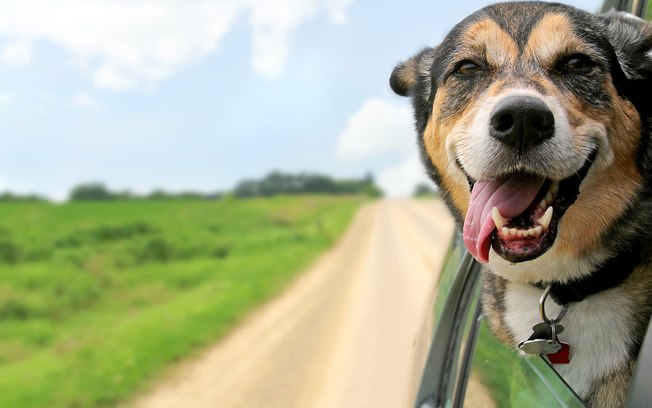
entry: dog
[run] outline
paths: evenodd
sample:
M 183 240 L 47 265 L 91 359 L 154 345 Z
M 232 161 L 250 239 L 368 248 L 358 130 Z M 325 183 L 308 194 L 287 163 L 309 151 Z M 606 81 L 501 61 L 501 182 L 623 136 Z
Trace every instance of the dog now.
M 559 341 L 570 345 L 570 362 L 551 360 L 555 369 L 590 407 L 614 407 L 623 405 L 637 356 L 652 313 L 652 118 L 652 26 L 635 16 L 620 12 L 594 15 L 563 4 L 536 2 L 498 3 L 479 10 L 456 25 L 436 48 L 425 48 L 393 69 L 389 84 L 396 94 L 411 97 L 421 158 L 428 175 L 435 182 L 457 222 L 468 250 L 483 266 L 482 310 L 495 337 L 513 347 L 532 336 L 533 326 L 542 319 L 537 308 L 544 288 L 549 287 L 550 297 L 544 307 L 551 319 L 564 312 Z

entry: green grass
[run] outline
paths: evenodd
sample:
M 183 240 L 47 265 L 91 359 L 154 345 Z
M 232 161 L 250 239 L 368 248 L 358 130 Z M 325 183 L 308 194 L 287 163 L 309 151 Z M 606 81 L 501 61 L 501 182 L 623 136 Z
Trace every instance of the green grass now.
M 355 211 L 366 199 L 359 197 L 306 196 L 206 202 L 194 201 L 135 201 L 67 204 L 23 203 L 0 205 L 0 407 L 91 407 L 116 405 L 147 385 L 166 367 L 192 352 L 217 340 L 257 305 L 277 293 L 342 233 Z

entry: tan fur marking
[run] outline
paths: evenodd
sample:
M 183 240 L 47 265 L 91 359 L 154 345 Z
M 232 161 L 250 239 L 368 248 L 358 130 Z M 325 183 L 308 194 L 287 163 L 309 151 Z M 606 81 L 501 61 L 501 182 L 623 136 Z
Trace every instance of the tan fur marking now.
M 635 160 L 637 148 L 640 142 L 641 123 L 637 112 L 632 104 L 619 98 L 609 78 L 603 85 L 613 94 L 614 105 L 612 112 L 597 112 L 584 109 L 585 124 L 602 123 L 606 125 L 609 136 L 609 142 L 614 153 L 614 163 L 594 174 L 587 180 L 576 203 L 571 206 L 561 222 L 558 239 L 560 239 L 560 250 L 580 256 L 597 245 L 601 234 L 618 218 L 633 200 L 643 181 Z
M 524 55 L 526 59 L 535 59 L 542 67 L 547 68 L 551 66 L 561 54 L 570 53 L 589 48 L 573 33 L 570 22 L 565 15 L 557 13 L 548 13 L 541 19 L 533 29 L 524 50 Z
M 496 80 L 491 84 L 487 90 L 486 94 L 483 97 L 483 99 L 499 96 L 505 87 L 506 88 L 508 84 L 508 82 L 504 80 Z
M 462 185 L 450 174 L 448 154 L 446 150 L 446 138 L 450 130 L 444 127 L 436 121 L 436 117 L 433 113 L 423 133 L 424 144 L 429 157 L 432 163 L 437 169 L 442 178 L 442 190 L 449 193 L 456 207 L 460 210 L 462 215 L 465 216 L 467 211 L 470 194 L 468 190 L 468 186 Z M 438 111 L 441 104 L 446 98 L 446 93 L 444 88 L 437 92 L 434 103 L 434 112 Z
M 544 95 L 551 95 L 557 92 L 557 87 L 544 75 L 540 73 L 536 72 L 532 72 L 530 75 L 530 79 L 535 88 Z
M 465 40 L 464 44 L 472 51 L 486 57 L 487 63 L 495 67 L 499 67 L 516 62 L 518 54 L 518 47 L 512 38 L 499 26 L 493 20 L 487 19 L 470 26 L 464 36 Z
M 568 121 L 571 128 L 576 129 L 580 128 L 584 123 L 587 119 L 584 111 L 583 110 L 581 105 L 575 100 L 570 100 L 568 105 L 570 108 L 566 110 L 567 116 Z

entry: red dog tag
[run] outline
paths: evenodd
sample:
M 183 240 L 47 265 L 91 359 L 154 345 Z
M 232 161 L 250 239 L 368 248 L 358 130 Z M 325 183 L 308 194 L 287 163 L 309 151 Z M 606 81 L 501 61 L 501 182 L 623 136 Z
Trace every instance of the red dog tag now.
M 560 343 L 562 347 L 558 352 L 546 355 L 551 364 L 566 364 L 570 363 L 571 356 L 570 353 L 570 347 L 567 343 L 561 342 Z

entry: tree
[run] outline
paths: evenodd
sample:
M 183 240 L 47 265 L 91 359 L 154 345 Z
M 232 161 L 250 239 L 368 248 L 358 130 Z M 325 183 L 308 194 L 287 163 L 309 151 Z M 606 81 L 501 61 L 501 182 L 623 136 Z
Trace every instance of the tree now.
M 337 180 L 325 175 L 313 173 L 309 173 L 291 174 L 274 171 L 269 174 L 261 180 L 244 180 L 237 184 L 233 192 L 234 196 L 241 198 L 261 196 L 270 196 L 280 194 L 363 194 L 376 197 L 382 195 L 381 190 L 373 183 L 373 178 L 370 173 L 364 179 L 351 179 Z
M 90 201 L 111 200 L 116 198 L 116 194 L 111 192 L 101 183 L 93 182 L 95 183 L 87 183 L 81 184 L 73 188 L 69 196 L 69 201 Z
M 431 197 L 438 196 L 437 188 L 432 185 L 425 183 L 421 183 L 417 185 L 413 194 L 414 197 Z
M 46 199 L 36 194 L 18 194 L 6 191 L 0 194 L 0 202 L 39 202 L 46 201 Z

